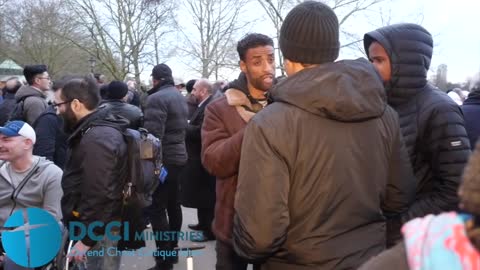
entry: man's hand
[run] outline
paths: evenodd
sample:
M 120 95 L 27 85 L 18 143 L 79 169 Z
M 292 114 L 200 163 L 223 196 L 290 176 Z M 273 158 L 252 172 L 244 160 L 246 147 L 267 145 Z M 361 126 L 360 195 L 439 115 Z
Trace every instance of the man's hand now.
M 69 254 L 67 255 L 68 257 L 68 261 L 74 260 L 74 262 L 78 263 L 86 261 L 86 252 L 92 248 L 84 244 L 80 241 L 78 241 L 71 250 Z

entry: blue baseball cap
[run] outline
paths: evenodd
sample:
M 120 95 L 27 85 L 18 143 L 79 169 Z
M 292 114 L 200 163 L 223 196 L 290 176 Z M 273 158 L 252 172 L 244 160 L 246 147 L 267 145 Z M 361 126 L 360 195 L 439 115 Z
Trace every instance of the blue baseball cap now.
M 30 139 L 35 145 L 36 139 L 36 135 L 34 130 L 28 123 L 21 121 L 8 121 L 5 126 L 1 127 L 0 128 L 0 134 L 2 134 L 8 137 L 22 136 L 28 139 Z

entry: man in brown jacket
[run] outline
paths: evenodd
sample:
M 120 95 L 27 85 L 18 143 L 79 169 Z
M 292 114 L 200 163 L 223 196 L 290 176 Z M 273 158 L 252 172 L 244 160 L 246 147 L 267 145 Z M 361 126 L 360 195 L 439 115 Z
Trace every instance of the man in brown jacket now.
M 213 175 L 217 176 L 215 214 L 212 229 L 217 239 L 216 249 L 217 255 L 216 270 L 233 269 L 247 269 L 247 262 L 237 256 L 233 250 L 231 240 L 234 209 L 233 208 L 238 173 L 241 148 L 245 126 L 253 116 L 267 104 L 266 91 L 273 85 L 275 70 L 274 51 L 272 39 L 262 34 L 249 34 L 238 42 L 237 49 L 240 59 L 240 67 L 242 72 L 238 79 L 229 84 L 230 89 L 226 91 L 224 96 L 212 102 L 206 109 L 202 132 L 202 159 L 204 167 Z

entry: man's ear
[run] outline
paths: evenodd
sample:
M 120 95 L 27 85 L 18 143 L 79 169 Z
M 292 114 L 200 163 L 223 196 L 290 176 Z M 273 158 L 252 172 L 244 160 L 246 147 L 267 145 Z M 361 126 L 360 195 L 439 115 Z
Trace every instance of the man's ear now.
M 24 140 L 25 144 L 25 149 L 29 149 L 33 148 L 34 143 L 33 142 L 31 139 L 26 139 Z
M 78 99 L 74 99 L 71 103 L 66 105 L 70 105 L 72 110 L 75 114 L 77 114 L 82 111 L 82 110 L 84 106 Z
M 246 73 L 247 69 L 246 63 L 242 60 L 238 63 L 240 64 L 240 68 L 243 73 Z

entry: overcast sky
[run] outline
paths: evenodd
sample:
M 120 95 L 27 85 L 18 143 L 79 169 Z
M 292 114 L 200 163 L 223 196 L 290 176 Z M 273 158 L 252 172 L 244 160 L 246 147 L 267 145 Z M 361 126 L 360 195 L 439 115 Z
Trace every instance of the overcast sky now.
M 431 70 L 435 70 L 441 64 L 448 64 L 448 80 L 452 82 L 462 82 L 480 71 L 480 0 L 385 0 L 387 1 L 349 19 L 343 29 L 362 38 L 364 33 L 382 26 L 382 21 L 388 20 L 392 23 L 409 22 L 422 24 L 433 35 L 435 47 Z M 274 37 L 273 28 L 259 5 L 254 2 L 246 7 L 245 18 L 253 18 L 257 20 L 246 31 L 263 33 Z M 165 62 L 171 66 L 175 76 L 181 77 L 186 80 L 199 76 L 185 65 L 186 60 L 173 57 Z M 340 59 L 356 58 L 363 55 L 360 51 L 353 49 L 342 49 Z M 189 13 L 182 9 L 179 13 L 182 17 L 180 22 L 186 24 L 188 20 L 183 19 Z M 238 71 L 224 74 L 229 79 L 235 78 Z M 144 75 L 149 76 L 151 67 L 145 67 Z
M 458 0 L 454 1 L 448 0 L 394 0 L 389 3 L 384 4 L 381 8 L 384 14 L 390 11 L 392 23 L 409 22 L 419 23 L 429 31 L 433 35 L 434 43 L 434 53 L 432 61 L 432 69 L 435 70 L 441 64 L 448 64 L 448 80 L 454 82 L 460 82 L 480 71 L 480 36 L 479 32 L 480 24 L 480 0 Z M 360 32 L 370 31 L 365 28 L 365 19 L 358 16 L 350 22 L 354 27 L 358 25 Z

